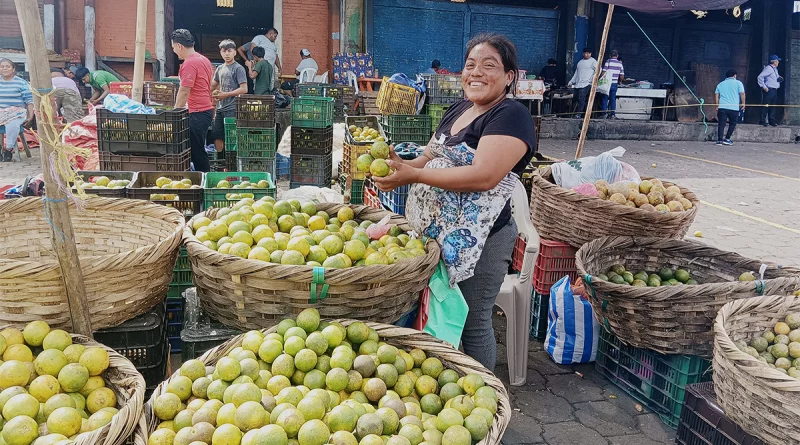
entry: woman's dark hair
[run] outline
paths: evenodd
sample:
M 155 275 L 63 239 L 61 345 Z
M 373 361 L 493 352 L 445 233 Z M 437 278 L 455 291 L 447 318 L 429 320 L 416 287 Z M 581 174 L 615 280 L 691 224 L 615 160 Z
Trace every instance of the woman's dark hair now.
M 549 64 L 547 65 L 557 65 L 557 61 L 556 60 L 551 58 L 552 59 L 549 59 L 547 63 Z
M 90 73 L 88 69 L 84 67 L 82 67 L 77 69 L 75 73 L 75 77 L 83 82 L 83 78 Z
M 5 62 L 11 65 L 15 72 L 17 71 L 17 67 L 15 63 L 11 60 L 7 58 L 0 58 L 0 64 L 4 63 Z
M 257 57 L 263 59 L 265 56 L 265 50 L 263 47 L 257 46 L 252 48 L 251 52 L 254 57 Z
M 492 46 L 499 54 L 503 65 L 504 73 L 513 72 L 513 76 L 511 84 L 506 87 L 506 93 L 515 95 L 519 73 L 519 69 L 517 59 L 517 50 L 515 46 L 506 36 L 495 33 L 482 33 L 472 38 L 468 43 L 465 58 L 465 62 L 472 50 L 477 46 L 481 44 L 486 44 Z

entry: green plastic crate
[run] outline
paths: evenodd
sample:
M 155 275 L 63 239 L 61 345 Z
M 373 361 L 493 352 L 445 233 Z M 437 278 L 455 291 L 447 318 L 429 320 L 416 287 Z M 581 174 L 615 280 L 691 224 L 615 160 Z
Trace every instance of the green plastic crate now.
M 205 174 L 205 180 L 203 186 L 205 191 L 204 198 L 205 209 L 212 207 L 219 208 L 229 207 L 240 199 L 228 199 L 227 195 L 231 194 L 252 193 L 255 201 L 266 196 L 276 197 L 276 188 L 271 174 L 264 172 L 209 172 Z M 269 187 L 265 189 L 225 189 L 213 188 L 222 180 L 227 180 L 231 186 L 238 184 L 244 181 L 248 181 L 252 183 L 256 183 L 261 180 L 267 180 L 269 183 Z
M 421 145 L 427 145 L 430 140 L 431 134 L 431 116 L 425 115 L 390 115 L 381 117 L 381 124 L 389 140 L 393 143 L 411 142 Z
M 296 98 L 291 104 L 292 121 L 292 125 L 301 127 L 312 128 L 325 128 L 333 125 L 334 109 L 334 99 L 325 97 L 301 97 Z
M 595 363 L 596 370 L 629 395 L 659 415 L 663 422 L 672 428 L 677 428 L 680 420 L 687 385 L 711 380 L 710 362 L 699 357 L 683 355 L 665 355 L 646 349 L 627 346 L 611 333 L 602 328 Z
M 224 120 L 224 133 L 225 151 L 236 151 L 237 145 L 237 135 L 236 118 L 232 117 L 225 117 Z
M 431 117 L 431 131 L 435 132 L 439 125 L 445 113 L 451 105 L 445 104 L 427 104 L 424 111 L 427 115 Z
M 237 158 L 275 158 L 277 151 L 276 129 L 274 127 L 270 129 L 237 128 Z
M 170 284 L 168 290 L 167 295 L 167 299 L 169 300 L 182 299 L 183 292 L 194 285 L 192 284 L 187 285 L 181 284 Z
M 186 249 L 182 246 L 173 272 L 173 280 L 171 284 L 175 285 L 192 286 L 192 271 L 191 266 Z
M 349 191 L 350 197 L 349 204 L 363 205 L 364 201 L 364 180 L 351 180 L 351 186 Z M 339 184 L 341 189 L 343 193 L 347 193 L 347 182 L 348 178 L 346 174 L 341 174 L 339 177 Z

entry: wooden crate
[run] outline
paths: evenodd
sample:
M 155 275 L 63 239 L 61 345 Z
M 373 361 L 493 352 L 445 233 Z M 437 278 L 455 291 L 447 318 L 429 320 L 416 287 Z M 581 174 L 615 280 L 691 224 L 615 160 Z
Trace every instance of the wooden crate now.
M 377 106 L 376 102 L 379 92 L 363 91 L 359 93 L 359 109 L 362 115 L 380 115 L 380 111 Z

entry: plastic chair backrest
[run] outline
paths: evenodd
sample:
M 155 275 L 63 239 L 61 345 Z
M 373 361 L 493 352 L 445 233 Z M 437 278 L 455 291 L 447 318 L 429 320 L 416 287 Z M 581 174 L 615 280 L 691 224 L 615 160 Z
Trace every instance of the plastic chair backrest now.
M 525 188 L 521 182 L 517 181 L 515 188 L 512 194 L 511 202 L 512 208 L 512 214 L 518 229 L 518 233 L 529 235 L 537 234 L 537 233 L 531 221 L 528 197 Z
M 358 80 L 356 74 L 352 71 L 347 71 L 347 81 L 348 85 L 354 88 L 356 96 L 359 93 Z
M 317 70 L 313 68 L 304 68 L 300 73 L 298 77 L 299 83 L 305 83 L 312 82 L 314 81 L 314 77 L 316 74 Z
M 327 71 L 323 73 L 324 74 L 314 76 L 314 82 L 319 83 L 328 83 L 328 71 Z

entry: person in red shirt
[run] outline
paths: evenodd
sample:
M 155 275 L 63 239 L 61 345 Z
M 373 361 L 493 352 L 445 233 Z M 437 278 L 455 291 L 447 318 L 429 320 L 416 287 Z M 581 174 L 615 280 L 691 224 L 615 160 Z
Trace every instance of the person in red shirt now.
M 213 74 L 213 70 L 209 59 L 195 51 L 195 39 L 187 29 L 176 29 L 171 36 L 172 49 L 183 62 L 179 70 L 180 85 L 175 104 L 175 108 L 185 108 L 188 104 L 189 118 L 189 129 L 191 152 L 191 158 L 195 171 L 209 172 L 210 168 L 209 159 L 205 149 L 207 134 L 213 119 L 214 107 L 211 91 L 211 82 Z

